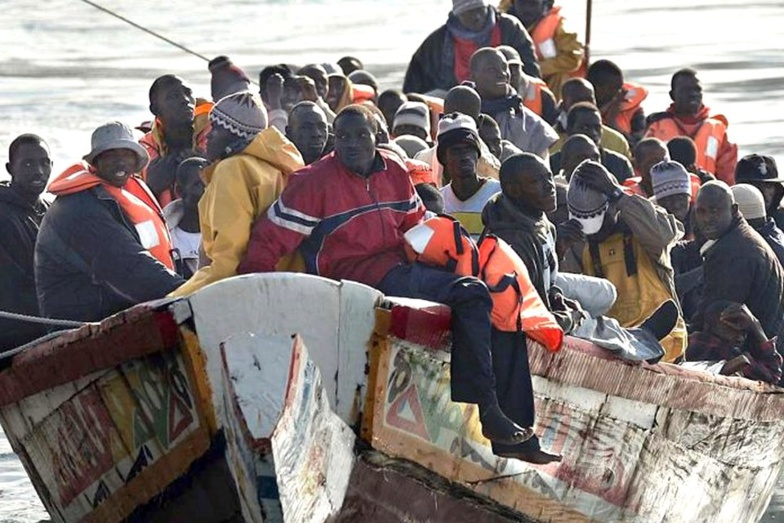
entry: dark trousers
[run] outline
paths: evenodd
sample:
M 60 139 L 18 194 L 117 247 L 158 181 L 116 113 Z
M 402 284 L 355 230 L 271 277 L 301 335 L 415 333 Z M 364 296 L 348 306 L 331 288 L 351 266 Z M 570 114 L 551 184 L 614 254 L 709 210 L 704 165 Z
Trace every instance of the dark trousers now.
M 505 332 L 492 328 L 492 360 L 496 383 L 496 391 L 500 407 L 507 417 L 522 427 L 533 427 L 535 418 L 534 399 L 525 334 Z M 539 439 L 535 436 L 519 445 L 505 445 L 493 443 L 493 453 L 525 452 L 539 449 Z
M 451 396 L 453 401 L 478 404 L 491 404 L 496 401 L 495 394 L 496 381 L 494 376 L 491 352 L 491 318 L 492 300 L 485 284 L 477 278 L 458 276 L 452 273 L 417 264 L 397 266 L 385 276 L 378 286 L 379 290 L 389 296 L 424 299 L 445 304 L 452 309 L 451 324 L 453 343 L 451 355 Z

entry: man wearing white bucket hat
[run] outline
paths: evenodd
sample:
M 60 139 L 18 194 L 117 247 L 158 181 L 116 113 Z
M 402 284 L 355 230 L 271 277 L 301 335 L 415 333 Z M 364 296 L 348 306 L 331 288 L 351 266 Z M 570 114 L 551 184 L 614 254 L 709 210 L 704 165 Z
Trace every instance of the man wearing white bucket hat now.
M 574 169 L 567 195 L 570 218 L 578 221 L 588 240 L 579 252 L 574 248 L 569 250 L 563 264 L 564 270 L 606 278 L 614 284 L 618 292 L 616 303 L 606 315 L 618 320 L 623 327 L 637 327 L 663 304 L 669 300 L 677 301 L 670 255 L 671 248 L 684 234 L 683 226 L 674 217 L 645 198 L 624 193 L 610 173 L 598 162 L 587 160 Z M 665 350 L 664 361 L 672 362 L 682 355 L 686 346 L 686 332 L 684 320 L 679 314 L 675 329 L 660 343 Z
M 119 122 L 111 122 L 98 127 L 92 134 L 91 151 L 78 163 L 68 168 L 51 183 L 49 191 L 57 197 L 42 223 L 35 249 L 35 267 L 36 287 L 42 315 L 52 318 L 86 321 L 97 321 L 138 303 L 161 298 L 184 282 L 173 270 L 170 239 L 157 200 L 137 174 L 148 164 L 148 153 L 136 141 L 129 126 Z

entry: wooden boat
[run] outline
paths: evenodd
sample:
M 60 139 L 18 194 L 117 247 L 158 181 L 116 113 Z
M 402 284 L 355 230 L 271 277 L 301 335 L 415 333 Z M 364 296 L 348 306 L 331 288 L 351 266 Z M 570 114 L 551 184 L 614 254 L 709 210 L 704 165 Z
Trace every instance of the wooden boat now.
M 389 298 L 366 286 L 302 275 L 274 274 L 237 277 L 209 286 L 188 299 L 148 303 L 42 343 L 19 354 L 0 375 L 0 422 L 54 521 L 360 521 L 733 522 L 758 521 L 767 506 L 781 468 L 784 445 L 784 400 L 781 389 L 744 379 L 715 376 L 670 365 L 632 365 L 582 341 L 569 338 L 563 350 L 552 355 L 533 342 L 528 344 L 537 402 L 537 433 L 545 445 L 565 455 L 562 463 L 540 466 L 494 457 L 480 431 L 475 408 L 449 400 L 449 308 L 427 302 Z

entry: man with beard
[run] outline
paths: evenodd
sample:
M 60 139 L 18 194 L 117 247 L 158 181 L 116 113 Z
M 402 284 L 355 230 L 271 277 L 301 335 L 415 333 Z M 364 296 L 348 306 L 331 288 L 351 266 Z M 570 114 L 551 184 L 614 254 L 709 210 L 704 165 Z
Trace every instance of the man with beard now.
M 184 282 L 174 271 L 170 238 L 159 205 L 143 181 L 134 174 L 142 171 L 148 160 L 147 152 L 135 141 L 131 128 L 121 122 L 111 122 L 97 128 L 93 133 L 91 141 L 92 151 L 80 162 L 67 169 L 52 182 L 48 190 L 57 197 L 42 222 L 35 249 L 35 280 L 41 312 L 44 317 L 82 321 L 98 321 L 138 303 L 163 297 Z
M 8 162 L 5 167 L 12 180 L 0 184 L 0 310 L 24 315 L 39 316 L 39 309 L 36 294 L 34 272 L 34 248 L 40 225 L 48 206 L 47 202 L 41 197 L 53 168 L 48 145 L 41 137 L 33 134 L 23 134 L 14 139 L 9 147 Z M 38 324 L 2 319 L 0 323 L 0 353 L 28 342 L 46 333 L 46 329 Z
M 705 309 L 715 302 L 724 300 L 746 305 L 750 311 L 759 321 L 768 338 L 784 335 L 784 272 L 775 254 L 760 235 L 751 227 L 739 212 L 730 188 L 722 181 L 711 181 L 701 187 L 694 206 L 693 215 L 697 226 L 708 240 L 702 248 L 704 280 L 702 305 L 693 322 L 695 330 L 703 330 L 705 322 Z

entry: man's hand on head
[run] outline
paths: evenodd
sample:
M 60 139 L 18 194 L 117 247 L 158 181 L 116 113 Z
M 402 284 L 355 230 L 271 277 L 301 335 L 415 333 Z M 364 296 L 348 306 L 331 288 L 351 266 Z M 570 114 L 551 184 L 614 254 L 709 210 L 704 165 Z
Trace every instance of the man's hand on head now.
M 621 188 L 614 176 L 605 169 L 597 165 L 587 165 L 581 169 L 581 181 L 590 188 L 611 198 L 615 197 L 617 193 Z
M 319 98 L 315 83 L 312 79 L 306 76 L 301 76 L 297 79 L 302 91 L 302 96 L 303 100 L 310 101 L 316 103 L 319 99 Z

